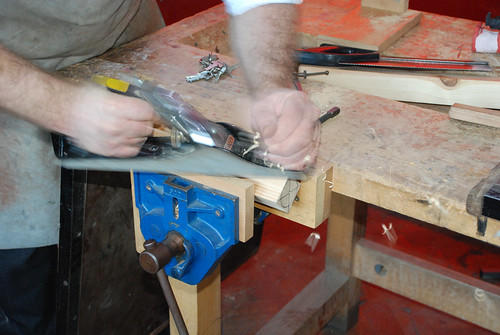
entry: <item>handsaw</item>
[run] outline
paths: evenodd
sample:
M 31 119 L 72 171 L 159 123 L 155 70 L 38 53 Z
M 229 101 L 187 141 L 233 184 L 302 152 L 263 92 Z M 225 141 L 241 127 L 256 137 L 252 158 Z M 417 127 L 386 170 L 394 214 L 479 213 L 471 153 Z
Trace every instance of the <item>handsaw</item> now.
M 263 148 L 257 146 L 256 135 L 231 124 L 223 122 L 214 122 L 207 119 L 191 105 L 187 103 L 174 91 L 165 89 L 153 82 L 141 80 L 135 77 L 124 76 L 120 79 L 98 76 L 94 80 L 113 92 L 146 100 L 155 108 L 171 131 L 169 137 L 152 137 L 147 140 L 136 157 L 130 158 L 113 158 L 96 155 L 79 148 L 71 139 L 63 135 L 54 135 L 53 140 L 56 156 L 61 159 L 61 165 L 66 168 L 73 169 L 124 171 L 134 170 L 147 172 L 196 174 L 249 177 L 284 177 L 299 180 L 307 178 L 307 171 L 285 170 L 266 160 Z
M 391 57 L 381 56 L 379 52 L 369 50 L 340 46 L 327 44 L 323 44 L 319 47 L 300 49 L 296 51 L 296 55 L 297 61 L 301 64 L 328 66 L 336 67 L 343 66 L 354 66 L 369 67 L 428 71 L 471 71 L 488 72 L 493 71 L 488 62 L 476 61 L 465 61 L 434 59 Z

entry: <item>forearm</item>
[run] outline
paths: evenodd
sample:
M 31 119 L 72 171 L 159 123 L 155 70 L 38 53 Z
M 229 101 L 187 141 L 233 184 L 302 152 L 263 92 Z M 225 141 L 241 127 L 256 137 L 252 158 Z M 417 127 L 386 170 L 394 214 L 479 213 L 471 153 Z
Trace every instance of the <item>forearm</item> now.
M 232 44 L 241 62 L 252 95 L 257 96 L 278 88 L 291 87 L 293 71 L 295 71 L 295 63 L 293 51 L 295 47 L 297 11 L 295 5 L 289 4 L 270 4 L 255 8 L 241 15 L 232 18 Z
M 68 121 L 65 111 L 71 108 L 70 104 L 72 92 L 76 85 L 45 72 L 33 65 L 29 62 L 14 54 L 0 45 L 0 88 L 0 108 L 28 121 L 47 129 L 59 132 L 66 132 Z
M 101 155 L 125 157 L 136 155 L 147 137 L 151 135 L 154 123 L 159 121 L 160 117 L 150 105 L 143 100 L 112 93 L 103 88 L 96 85 L 76 83 L 45 72 L 0 46 L 0 110 L 4 110 L 48 130 L 65 134 L 73 138 L 78 145 L 87 150 Z

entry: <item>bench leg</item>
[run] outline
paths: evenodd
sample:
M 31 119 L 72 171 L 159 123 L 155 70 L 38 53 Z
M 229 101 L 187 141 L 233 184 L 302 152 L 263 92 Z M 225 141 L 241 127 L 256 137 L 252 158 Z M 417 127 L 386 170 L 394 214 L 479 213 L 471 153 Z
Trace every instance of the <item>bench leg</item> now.
M 329 326 L 342 331 L 346 331 L 357 322 L 359 306 L 359 301 L 361 293 L 360 288 L 360 280 L 352 276 L 352 269 L 354 248 L 358 240 L 364 236 L 366 223 L 367 204 L 360 201 L 337 193 L 332 193 L 331 214 L 328 221 L 328 227 L 325 270 L 333 274 L 341 274 L 349 276 L 347 291 L 347 298 L 339 313 L 330 321 Z

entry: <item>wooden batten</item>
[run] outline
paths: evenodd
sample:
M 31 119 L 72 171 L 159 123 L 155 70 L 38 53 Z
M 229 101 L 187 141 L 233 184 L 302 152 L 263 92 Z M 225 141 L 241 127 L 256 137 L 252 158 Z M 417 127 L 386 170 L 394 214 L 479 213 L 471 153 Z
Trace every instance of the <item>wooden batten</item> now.
M 443 105 L 451 105 L 458 103 L 485 108 L 500 109 L 500 99 L 497 98 L 500 91 L 500 79 L 479 77 L 456 78 L 406 71 L 383 71 L 342 69 L 320 66 L 301 65 L 298 71 L 316 72 L 329 71 L 329 76 L 314 76 L 309 79 L 325 82 L 340 87 L 348 88 L 358 92 L 377 96 L 392 100 Z
M 496 110 L 486 109 L 457 103 L 452 105 L 449 111 L 449 115 L 451 119 L 453 119 L 483 125 L 498 128 L 500 128 L 500 111 Z

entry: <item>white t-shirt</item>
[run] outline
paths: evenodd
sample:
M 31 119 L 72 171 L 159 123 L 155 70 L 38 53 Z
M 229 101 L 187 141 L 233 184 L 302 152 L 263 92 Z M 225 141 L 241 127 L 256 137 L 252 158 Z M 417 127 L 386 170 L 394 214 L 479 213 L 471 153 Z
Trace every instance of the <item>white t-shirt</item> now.
M 241 15 L 247 11 L 262 5 L 279 3 L 298 4 L 302 3 L 302 0 L 223 0 L 226 6 L 226 11 L 231 15 Z

